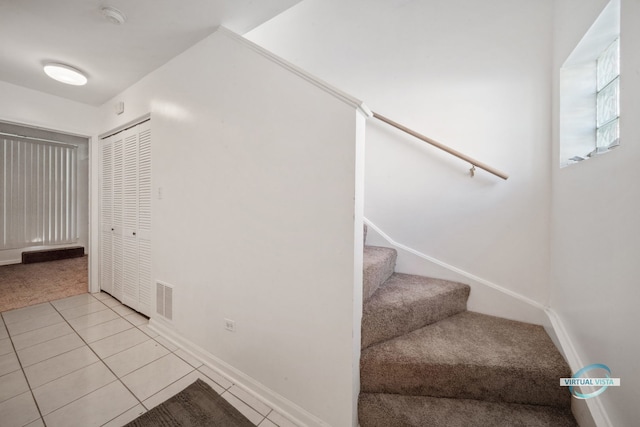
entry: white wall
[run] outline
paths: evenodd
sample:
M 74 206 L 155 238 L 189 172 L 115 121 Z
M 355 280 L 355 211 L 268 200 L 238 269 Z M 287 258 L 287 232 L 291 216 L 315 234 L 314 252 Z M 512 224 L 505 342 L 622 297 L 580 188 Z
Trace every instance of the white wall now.
M 354 348 L 352 336 L 359 334 L 361 307 L 361 279 L 362 227 L 362 192 L 355 189 L 363 174 L 356 166 L 356 150 L 362 150 L 362 118 L 353 103 L 344 102 L 251 49 L 222 30 L 170 61 L 103 106 L 102 132 L 151 112 L 154 193 L 162 188 L 163 198 L 154 198 L 152 247 L 155 278 L 174 286 L 174 322 L 168 325 L 152 315 L 152 322 L 194 351 L 204 354 L 213 365 L 308 425 L 346 426 L 354 424 L 359 348 Z M 118 117 L 113 113 L 113 103 L 123 101 L 126 113 Z M 224 318 L 236 321 L 235 334 L 224 330 Z
M 321 78 L 365 101 L 372 109 L 512 175 L 506 183 L 479 170 L 474 179 L 468 177 L 468 164 L 440 152 L 371 119 L 367 125 L 365 216 L 397 242 L 542 304 L 546 304 L 548 296 L 549 247 L 550 63 L 552 12 L 551 1 L 503 0 L 440 0 L 418 1 L 396 0 L 307 0 L 245 35 L 251 40 L 271 50 Z M 438 268 L 425 272 L 437 276 Z M 505 316 L 518 317 L 517 311 Z
M 61 98 L 0 81 L 0 120 L 82 136 L 91 137 L 97 128 L 98 120 L 98 108 Z M 79 178 L 78 183 L 78 204 L 79 208 L 78 217 L 79 245 L 85 246 L 85 253 L 89 253 L 89 208 L 89 170 L 89 147 L 80 145 L 78 153 Z M 0 265 L 10 263 L 21 262 L 21 249 L 14 250 L 0 250 Z M 30 247 L 31 250 L 40 249 L 45 247 Z
M 640 112 L 640 32 L 637 19 L 640 14 L 640 4 L 633 0 L 621 0 L 621 146 L 609 153 L 562 169 L 558 168 L 559 103 L 557 75 L 560 67 L 605 6 L 606 0 L 557 0 L 556 6 L 554 57 L 554 137 L 552 179 L 552 282 L 551 306 L 563 323 L 581 364 L 604 363 L 611 368 L 613 376 L 621 378 L 622 386 L 610 388 L 597 398 L 587 401 L 592 405 L 604 408 L 611 422 L 601 421 L 599 425 L 636 426 L 640 415 L 640 385 L 640 372 L 637 367 L 637 357 L 640 352 L 637 329 L 640 319 L 637 303 L 640 299 L 638 254 L 640 199 L 638 192 L 640 173 L 637 163 L 640 158 L 640 122 L 636 119 Z

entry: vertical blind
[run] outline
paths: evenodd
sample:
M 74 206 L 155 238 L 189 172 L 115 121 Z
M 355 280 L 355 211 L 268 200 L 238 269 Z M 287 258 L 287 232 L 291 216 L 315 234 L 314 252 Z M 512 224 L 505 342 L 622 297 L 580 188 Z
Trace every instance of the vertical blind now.
M 72 145 L 18 137 L 0 135 L 0 212 L 2 216 L 0 234 L 0 249 L 12 249 L 33 246 L 72 243 L 77 241 L 77 147 Z

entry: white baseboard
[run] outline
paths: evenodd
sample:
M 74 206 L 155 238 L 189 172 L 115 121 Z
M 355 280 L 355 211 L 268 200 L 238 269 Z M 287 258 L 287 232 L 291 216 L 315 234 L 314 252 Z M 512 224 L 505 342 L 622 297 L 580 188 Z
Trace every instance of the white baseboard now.
M 588 427 L 592 426 L 603 427 L 613 427 L 601 400 L 593 398 L 575 402 L 576 398 L 572 398 L 572 409 L 574 416 L 581 427 Z M 562 351 L 572 372 L 576 372 L 586 366 L 579 355 L 562 321 L 554 310 L 546 307 L 545 312 L 548 317 L 550 324 L 557 339 L 556 345 L 560 345 Z
M 21 259 L 15 259 L 11 260 L 6 260 L 0 261 L 0 266 L 15 264 L 19 264 L 22 262 Z
M 289 400 L 275 392 L 241 371 L 233 367 L 197 345 L 177 334 L 171 327 L 160 320 L 151 318 L 149 322 L 149 328 L 156 332 L 198 360 L 250 394 L 288 419 L 295 424 L 302 427 L 329 427 L 328 424 Z

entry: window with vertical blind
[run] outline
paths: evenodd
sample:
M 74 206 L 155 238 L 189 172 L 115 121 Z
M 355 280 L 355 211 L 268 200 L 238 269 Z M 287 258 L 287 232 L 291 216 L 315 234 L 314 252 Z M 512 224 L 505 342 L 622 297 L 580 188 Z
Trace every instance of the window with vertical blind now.
M 2 131 L 6 126 L 0 129 L 0 209 L 1 216 L 0 233 L 0 249 L 14 249 L 32 246 L 39 246 L 74 243 L 78 240 L 78 201 L 77 188 L 78 149 L 77 145 L 38 138 L 21 136 Z

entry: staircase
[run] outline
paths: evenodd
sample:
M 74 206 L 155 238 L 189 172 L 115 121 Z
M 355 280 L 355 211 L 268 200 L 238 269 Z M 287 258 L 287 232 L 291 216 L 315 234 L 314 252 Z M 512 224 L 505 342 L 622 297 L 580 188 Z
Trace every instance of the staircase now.
M 570 369 L 542 327 L 467 311 L 466 305 L 470 290 L 469 285 L 412 275 L 394 273 L 397 252 L 391 248 L 364 246 L 364 261 L 361 375 L 361 392 L 359 400 L 359 422 L 361 427 L 406 427 L 539 426 L 560 427 L 577 425 L 570 411 L 570 395 L 567 388 L 559 386 L 559 378 L 571 376 Z

